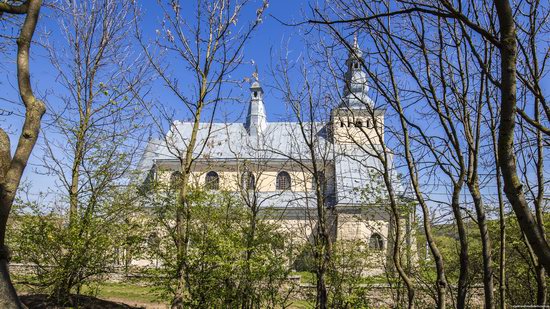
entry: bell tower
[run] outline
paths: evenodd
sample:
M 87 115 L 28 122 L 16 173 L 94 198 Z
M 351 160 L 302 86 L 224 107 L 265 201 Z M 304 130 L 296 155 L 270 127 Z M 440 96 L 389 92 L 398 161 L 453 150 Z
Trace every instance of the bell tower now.
M 363 205 L 366 201 L 364 193 L 366 188 L 373 183 L 371 167 L 379 167 L 379 162 L 365 150 L 378 147 L 383 136 L 385 109 L 375 108 L 373 100 L 368 96 L 369 86 L 363 58 L 363 54 L 355 37 L 346 61 L 346 72 L 343 77 L 343 87 L 339 104 L 331 112 L 331 128 L 334 153 L 334 169 L 337 206 L 352 206 Z
M 353 105 L 359 107 L 359 104 L 364 103 L 368 104 L 372 102 L 359 102 L 365 96 L 369 89 L 366 74 L 363 69 L 363 54 L 358 45 L 357 36 L 355 36 L 352 48 L 349 53 L 348 58 L 346 61 L 347 71 L 344 76 L 345 83 L 344 87 L 343 96 L 347 99 L 350 106 Z
M 359 47 L 357 37 L 355 35 L 353 44 L 346 61 L 347 72 L 344 75 L 344 82 L 341 100 L 340 104 L 332 110 L 331 117 L 333 141 L 340 144 L 363 144 L 368 143 L 369 137 L 375 144 L 378 139 L 375 129 L 382 133 L 383 127 L 383 110 L 374 108 L 374 103 L 368 95 L 369 88 L 367 78 L 367 74 L 364 69 L 364 64 L 363 53 Z

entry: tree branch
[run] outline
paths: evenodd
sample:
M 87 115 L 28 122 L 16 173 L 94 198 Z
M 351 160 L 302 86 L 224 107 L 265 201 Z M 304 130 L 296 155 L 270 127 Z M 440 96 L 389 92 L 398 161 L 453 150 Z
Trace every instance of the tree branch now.
M 26 1 L 20 5 L 12 5 L 4 2 L 0 2 L 0 15 L 1 13 L 20 14 L 26 14 L 28 10 L 29 6 L 29 1 Z

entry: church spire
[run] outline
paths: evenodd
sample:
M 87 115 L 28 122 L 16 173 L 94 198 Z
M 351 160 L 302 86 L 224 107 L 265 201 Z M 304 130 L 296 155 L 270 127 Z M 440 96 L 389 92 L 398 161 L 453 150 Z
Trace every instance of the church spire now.
M 360 57 L 362 56 L 362 53 L 359 47 L 358 42 L 358 38 L 357 33 L 354 33 L 353 50 L 355 53 L 356 54 Z
M 350 108 L 364 108 L 368 105 L 372 106 L 372 101 L 367 94 L 369 87 L 367 81 L 367 75 L 363 68 L 364 62 L 363 57 L 363 53 L 359 47 L 357 35 L 355 33 L 352 47 L 348 54 L 348 58 L 346 61 L 347 71 L 344 76 L 345 83 L 343 92 L 344 98 L 342 104 Z
M 250 136 L 257 136 L 261 134 L 265 129 L 267 125 L 267 118 L 265 112 L 265 107 L 263 101 L 263 90 L 258 80 L 257 72 L 255 72 L 254 75 L 255 80 L 252 84 L 250 88 L 251 94 L 251 98 L 247 116 L 245 126 Z

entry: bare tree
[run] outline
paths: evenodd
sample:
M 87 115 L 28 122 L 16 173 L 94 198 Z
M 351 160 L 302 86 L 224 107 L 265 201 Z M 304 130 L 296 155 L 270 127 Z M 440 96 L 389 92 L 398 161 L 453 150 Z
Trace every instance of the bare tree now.
M 498 114 L 498 106 L 491 98 L 492 96 L 488 88 L 485 93 L 486 94 L 487 108 L 489 114 L 488 117 L 489 118 L 487 126 L 491 132 L 492 152 L 492 156 L 495 160 L 491 163 L 495 166 L 494 174 L 497 190 L 497 200 L 499 212 L 499 293 L 499 308 L 503 309 L 506 308 L 506 238 L 506 212 L 502 188 L 502 179 L 498 161 L 499 160 L 497 142 L 497 123 L 496 114 Z
M 545 154 L 544 149 L 549 144 L 544 140 L 548 138 L 548 129 L 545 125 L 549 119 L 549 109 L 541 85 L 541 79 L 548 71 L 547 62 L 550 56 L 550 44 L 540 44 L 544 35 L 548 35 L 549 29 L 537 26 L 549 17 L 550 8 L 537 1 L 525 3 L 523 7 L 527 16 L 523 18 L 516 18 L 518 49 L 518 67 L 517 74 L 519 81 L 519 103 L 517 110 L 520 117 L 517 150 L 519 161 L 518 165 L 526 188 L 527 200 L 534 205 L 535 217 L 537 225 L 546 240 L 546 231 L 544 223 L 545 201 L 544 197 L 545 193 Z M 528 244 L 528 251 L 535 270 L 535 275 L 537 283 L 537 305 L 546 305 L 547 301 L 546 272 L 532 248 Z M 533 106 L 534 116 L 529 116 L 527 111 L 529 106 Z M 537 175 L 532 179 L 529 174 Z
M 47 173 L 56 177 L 61 189 L 56 193 L 68 200 L 67 231 L 59 230 L 72 240 L 66 244 L 58 244 L 63 248 L 55 261 L 45 261 L 50 264 L 45 273 L 49 273 L 52 298 L 60 305 L 69 303 L 72 290 L 96 275 L 105 273 L 113 263 L 112 254 L 116 248 L 96 250 L 102 246 L 101 237 L 115 219 L 125 216 L 121 209 L 116 209 L 115 195 L 120 194 L 130 175 L 142 137 L 138 134 L 144 125 L 141 103 L 135 96 L 142 95 L 142 88 L 148 77 L 147 67 L 136 53 L 131 52 L 129 37 L 131 37 L 132 8 L 131 3 L 108 0 L 91 0 L 78 3 L 68 1 L 60 2 L 58 22 L 63 38 L 54 40 L 47 48 L 50 60 L 58 75 L 61 85 L 53 91 L 62 103 L 52 107 L 51 136 L 46 136 L 43 165 Z M 37 264 L 45 263 L 38 258 Z M 103 225 L 97 223 L 102 219 Z
M 527 198 L 534 206 L 537 223 L 540 229 L 544 232 L 546 229 L 544 223 L 544 213 L 545 203 L 544 198 L 545 188 L 544 165 L 544 149 L 542 135 L 541 131 L 533 128 L 526 120 L 520 119 L 518 124 L 519 130 L 517 137 L 518 142 L 517 145 L 518 167 L 525 185 L 527 194 Z M 547 291 L 547 287 L 545 271 L 527 240 L 523 236 L 532 267 L 537 285 L 537 305 L 546 306 Z M 526 93 L 526 88 L 523 88 L 522 105 L 527 105 L 526 102 L 533 98 Z M 534 98 L 535 119 L 540 119 L 539 111 L 538 100 Z M 534 174 L 534 178 L 531 174 Z
M 12 156 L 9 136 L 4 130 L 0 129 L 0 258 L 0 301 L 2 306 L 6 308 L 18 308 L 22 307 L 11 282 L 7 266 L 9 259 L 9 250 L 5 247 L 6 226 L 12 205 L 25 168 L 39 135 L 41 119 L 46 110 L 43 102 L 35 97 L 30 81 L 29 56 L 31 44 L 42 4 L 42 0 L 29 0 L 24 2 L 12 1 L 0 3 L 0 14 L 26 14 L 17 41 L 18 48 L 17 57 L 17 72 L 19 91 L 22 101 L 25 107 L 25 119 L 14 155 Z
M 178 132 L 177 126 L 172 126 L 172 140 L 165 140 L 171 152 L 179 160 L 180 180 L 179 200 L 175 218 L 177 235 L 176 242 L 178 253 L 179 272 L 178 287 L 172 302 L 173 308 L 181 308 L 186 294 L 186 283 L 185 274 L 190 218 L 191 213 L 187 204 L 188 184 L 194 161 L 206 146 L 197 144 L 197 137 L 204 117 L 203 113 L 211 112 L 211 121 L 219 102 L 224 98 L 223 85 L 228 82 L 228 78 L 242 62 L 242 49 L 262 20 L 263 14 L 269 3 L 264 0 L 257 10 L 255 19 L 243 23 L 239 21 L 245 8 L 249 7 L 250 0 L 235 2 L 227 0 L 204 1 L 198 1 L 193 11 L 194 19 L 189 21 L 179 0 L 164 4 L 159 4 L 159 8 L 163 15 L 162 29 L 154 42 L 155 47 L 167 53 L 158 57 L 146 42 L 136 22 L 137 36 L 148 60 L 162 81 L 190 116 L 192 124 L 189 128 L 190 132 Z M 185 65 L 192 80 L 194 93 L 189 93 L 169 64 L 159 61 L 171 55 L 176 55 L 177 63 Z M 175 145 L 175 141 L 180 141 L 182 145 Z
M 417 289 L 413 281 L 410 268 L 410 261 L 403 261 L 404 253 L 415 248 L 403 248 L 404 244 L 411 244 L 405 239 L 409 239 L 411 231 L 406 228 L 408 218 L 412 214 L 403 205 L 402 198 L 397 190 L 396 172 L 393 160 L 393 152 L 386 143 L 385 127 L 379 120 L 374 102 L 368 97 L 364 96 L 368 88 L 366 78 L 361 71 L 365 66 L 356 38 L 353 46 L 349 45 L 339 33 L 334 32 L 340 43 L 346 46 L 353 60 L 347 63 L 348 67 L 353 77 L 345 82 L 345 89 L 344 94 L 348 96 L 340 99 L 345 102 L 342 109 L 345 111 L 344 115 L 339 115 L 340 119 L 335 121 L 342 121 L 347 118 L 348 123 L 346 127 L 346 134 L 353 144 L 368 156 L 376 158 L 380 166 L 376 167 L 365 165 L 365 169 L 375 169 L 375 176 L 382 177 L 384 186 L 384 199 L 389 205 L 389 211 L 391 215 L 391 234 L 392 250 L 391 254 L 392 266 L 397 272 L 399 277 L 405 285 L 407 292 L 407 308 L 414 308 Z M 385 58 L 389 75 L 388 81 L 390 84 L 386 89 L 387 98 L 395 99 L 399 94 L 391 66 L 391 57 Z M 378 48 L 385 49 L 384 45 Z M 408 260 L 410 255 L 406 254 Z M 386 52 L 385 56 L 390 56 Z
M 330 105 L 325 100 L 326 85 L 317 73 L 309 70 L 305 63 L 300 64 L 282 56 L 272 69 L 272 75 L 277 77 L 275 81 L 275 88 L 281 95 L 289 110 L 289 118 L 295 122 L 295 126 L 287 128 L 291 132 L 279 132 L 290 137 L 291 147 L 280 149 L 268 144 L 263 146 L 264 150 L 287 158 L 291 164 L 297 165 L 303 176 L 304 187 L 311 181 L 312 188 L 306 187 L 305 196 L 296 194 L 296 198 L 304 205 L 304 215 L 309 221 L 311 232 L 310 239 L 316 277 L 316 294 L 315 304 L 316 308 L 327 308 L 329 304 L 329 296 L 327 286 L 327 274 L 333 266 L 332 259 L 335 228 L 335 219 L 334 196 L 330 195 L 330 189 L 334 184 L 334 171 L 329 167 L 333 148 L 329 142 L 329 125 L 328 118 Z M 300 82 L 296 85 L 294 73 L 298 74 Z
M 434 238 L 432 230 L 432 224 L 430 220 L 430 210 L 426 199 L 422 190 L 422 186 L 418 172 L 419 168 L 415 154 L 413 152 L 413 142 L 416 140 L 410 136 L 409 130 L 418 130 L 418 126 L 411 121 L 405 113 L 400 94 L 400 88 L 397 83 L 398 79 L 391 49 L 387 41 L 383 39 L 375 33 L 373 39 L 375 47 L 381 56 L 382 60 L 383 66 L 387 72 L 386 80 L 382 80 L 383 77 L 376 74 L 363 61 L 362 65 L 367 71 L 372 79 L 376 89 L 380 89 L 381 97 L 398 113 L 400 126 L 392 132 L 389 125 L 387 129 L 402 140 L 403 150 L 409 176 L 416 199 L 422 210 L 423 227 L 427 242 L 434 260 L 437 273 L 437 279 L 435 283 L 437 294 L 436 303 L 438 308 L 446 308 L 447 279 L 445 273 L 443 257 Z M 395 149 L 392 152 L 397 153 Z
M 498 142 L 499 165 L 502 172 L 505 193 L 515 213 L 522 230 L 525 234 L 535 253 L 546 270 L 550 270 L 550 248 L 531 211 L 522 186 L 517 170 L 516 156 L 514 152 L 514 133 L 517 111 L 517 61 L 518 55 L 517 28 L 516 24 L 519 18 L 514 15 L 515 9 L 521 7 L 525 3 L 519 3 L 514 6 L 510 1 L 504 0 L 495 1 L 493 11 L 493 5 L 485 1 L 474 2 L 461 6 L 457 6 L 453 3 L 446 0 L 437 2 L 415 3 L 397 0 L 386 6 L 391 9 L 383 11 L 369 11 L 364 15 L 349 18 L 338 16 L 330 20 L 310 20 L 309 22 L 319 24 L 364 24 L 376 20 L 385 19 L 389 17 L 406 15 L 413 16 L 420 14 L 426 16 L 432 16 L 436 18 L 456 20 L 462 29 L 467 28 L 480 39 L 496 47 L 500 61 L 500 67 L 486 67 L 478 54 L 474 58 L 480 69 L 491 76 L 491 80 L 500 90 L 500 116 Z M 544 126 L 532 121 L 530 122 L 547 135 L 548 131 Z M 541 98 L 543 93 L 531 84 L 534 94 Z

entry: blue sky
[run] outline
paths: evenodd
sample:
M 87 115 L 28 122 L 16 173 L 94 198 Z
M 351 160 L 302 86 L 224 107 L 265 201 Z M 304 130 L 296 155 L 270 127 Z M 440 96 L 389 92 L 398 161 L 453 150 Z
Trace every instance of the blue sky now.
M 245 47 L 243 51 L 245 61 L 254 60 L 258 67 L 261 82 L 266 92 L 265 101 L 268 119 L 272 121 L 278 120 L 286 115 L 284 104 L 269 87 L 274 82 L 269 70 L 269 65 L 277 60 L 271 57 L 281 51 L 281 47 L 288 46 L 289 58 L 296 59 L 306 52 L 304 43 L 304 39 L 313 40 L 310 36 L 315 36 L 315 32 L 309 33 L 303 28 L 285 26 L 275 19 L 283 20 L 287 22 L 298 22 L 303 20 L 303 16 L 310 13 L 308 1 L 276 0 L 271 2 L 267 10 L 262 23 Z M 37 95 L 47 98 L 50 108 L 59 108 L 59 103 L 52 94 L 59 90 L 55 72 L 49 63 L 45 53 L 39 44 L 34 44 L 32 51 L 31 71 L 33 84 Z M 19 102 L 14 75 L 15 65 L 13 61 L 3 61 L 0 66 L 0 99 L 7 99 L 12 102 L 5 105 L 8 110 L 16 113 L 10 116 L 0 116 L 0 125 L 7 128 L 12 133 L 18 133 L 23 119 L 19 116 L 22 112 Z M 32 182 L 34 192 L 43 191 L 56 185 L 50 176 L 41 175 L 38 164 L 41 160 L 40 141 L 33 154 L 30 164 L 25 173 L 25 180 Z M 143 8 L 143 16 L 142 29 L 145 37 L 155 37 L 156 30 L 161 28 L 161 22 L 162 18 L 157 7 L 157 1 L 151 0 L 142 0 Z M 46 6 L 43 10 L 36 37 L 38 43 L 44 40 L 44 34 L 50 34 L 50 40 L 62 42 L 55 16 L 59 13 Z M 186 118 L 182 106 L 162 84 L 158 82 L 149 95 L 149 99 L 162 102 L 177 112 L 177 117 Z M 242 103 L 229 105 L 224 112 L 230 112 L 230 119 L 237 119 L 247 108 L 246 99 Z M 254 66 L 250 64 L 244 64 L 232 77 L 240 80 L 246 77 L 250 77 L 254 71 Z M 243 21 L 255 16 L 255 8 L 261 5 L 261 1 L 254 0 L 249 8 L 242 17 Z M 184 68 L 174 65 L 174 69 L 182 83 L 192 82 Z M 248 85 L 243 83 L 240 87 L 235 85 L 232 92 L 244 98 L 248 98 Z M 182 1 L 184 5 L 183 10 L 189 10 L 189 1 Z M 548 88 L 550 78 L 545 78 L 544 89 Z M 12 136 L 12 148 L 16 142 L 16 134 Z M 368 46 L 363 42 L 362 48 L 366 50 Z
M 248 62 L 244 64 L 231 76 L 231 80 L 241 80 L 246 77 L 251 77 L 256 67 L 249 62 L 254 62 L 257 66 L 261 82 L 265 91 L 269 92 L 269 86 L 272 82 L 268 67 L 272 61 L 271 57 L 273 52 L 278 53 L 282 45 L 288 45 L 290 57 L 297 57 L 304 51 L 303 39 L 300 35 L 298 27 L 291 27 L 283 25 L 277 19 L 290 22 L 303 20 L 302 13 L 309 10 L 307 1 L 277 0 L 269 2 L 269 6 L 264 15 L 263 21 L 243 49 L 243 61 Z M 158 7 L 155 1 L 145 1 L 143 7 L 143 16 L 148 16 L 143 21 L 144 36 L 155 37 L 155 31 L 160 28 L 162 16 L 158 14 Z M 284 110 L 283 104 L 279 104 L 268 92 L 265 97 L 265 102 L 269 120 L 275 120 L 280 117 Z M 253 20 L 256 15 L 256 8 L 261 6 L 261 0 L 254 0 L 244 9 L 237 26 L 244 26 L 247 21 Z M 173 95 L 164 89 L 153 94 L 159 99 L 164 99 L 171 102 L 175 110 L 180 110 L 179 103 L 174 99 Z M 232 117 L 238 117 L 247 107 L 246 101 L 241 104 L 235 104 L 221 113 L 230 112 Z M 235 85 L 230 86 L 233 95 L 241 95 L 248 99 L 248 84 L 243 83 L 239 86 Z M 174 70 L 175 75 L 182 81 L 186 81 L 186 71 L 181 61 L 174 60 L 174 64 L 182 70 Z M 182 1 L 182 8 L 183 14 L 194 15 L 194 6 L 193 1 Z M 188 83 L 193 85 L 193 80 L 188 77 Z M 186 117 L 182 113 L 180 117 Z M 194 18 L 189 16 L 192 21 Z
M 272 83 L 268 67 L 271 61 L 272 52 L 279 52 L 281 45 L 289 45 L 288 50 L 290 57 L 298 57 L 303 51 L 304 45 L 297 28 L 283 25 L 277 19 L 290 22 L 302 20 L 303 12 L 309 11 L 307 1 L 278 0 L 271 1 L 261 24 L 243 50 L 244 60 L 249 61 L 253 60 L 257 65 L 261 80 L 266 92 L 265 98 L 266 108 L 269 120 L 276 120 L 285 114 L 284 104 L 271 96 L 268 85 Z M 45 98 L 49 109 L 61 108 L 59 100 L 54 96 L 59 90 L 56 71 L 51 65 L 44 49 L 41 45 L 46 40 L 55 44 L 66 44 L 58 28 L 59 24 L 54 17 L 60 13 L 47 6 L 42 9 L 41 15 L 35 36 L 36 43 L 32 46 L 31 71 L 31 78 L 35 92 L 40 98 Z M 2 103 L 1 107 L 13 113 L 9 116 L 0 116 L 0 124 L 3 128 L 7 128 L 12 140 L 12 149 L 16 146 L 18 133 L 22 124 L 24 111 L 19 101 L 15 76 L 15 61 L 4 61 L 0 66 L 0 99 L 8 104 Z M 43 175 L 40 165 L 43 154 L 40 148 L 43 143 L 41 139 L 35 149 L 24 175 L 24 181 L 31 183 L 33 192 L 45 191 L 49 188 L 56 187 L 51 176 Z M 162 17 L 156 1 L 147 0 L 142 2 L 143 17 L 141 26 L 145 37 L 154 38 L 156 30 L 161 28 Z M 162 102 L 173 109 L 178 117 L 185 118 L 185 114 L 182 107 L 173 96 L 162 84 L 158 83 L 157 87 L 153 87 L 148 99 Z M 251 76 L 255 69 L 252 64 L 244 64 L 237 70 L 232 78 L 239 79 Z M 232 104 L 224 113 L 229 112 L 232 119 L 237 119 L 247 108 L 247 103 Z M 240 20 L 246 20 L 254 17 L 256 8 L 261 5 L 261 1 L 255 0 L 250 4 Z M 241 87 L 235 86 L 233 93 L 248 98 L 248 85 L 243 83 Z M 176 68 L 176 75 L 184 84 L 188 75 L 184 68 Z M 189 1 L 183 1 L 183 10 L 192 10 L 193 6 Z M 11 52 L 6 59 L 14 58 L 15 54 Z M 16 34 L 17 29 L 12 29 L 12 33 Z M 48 130 L 47 126 L 43 125 L 43 130 Z M 188 79 L 188 83 L 192 83 L 192 79 Z M 11 51 L 16 50 L 13 45 Z

